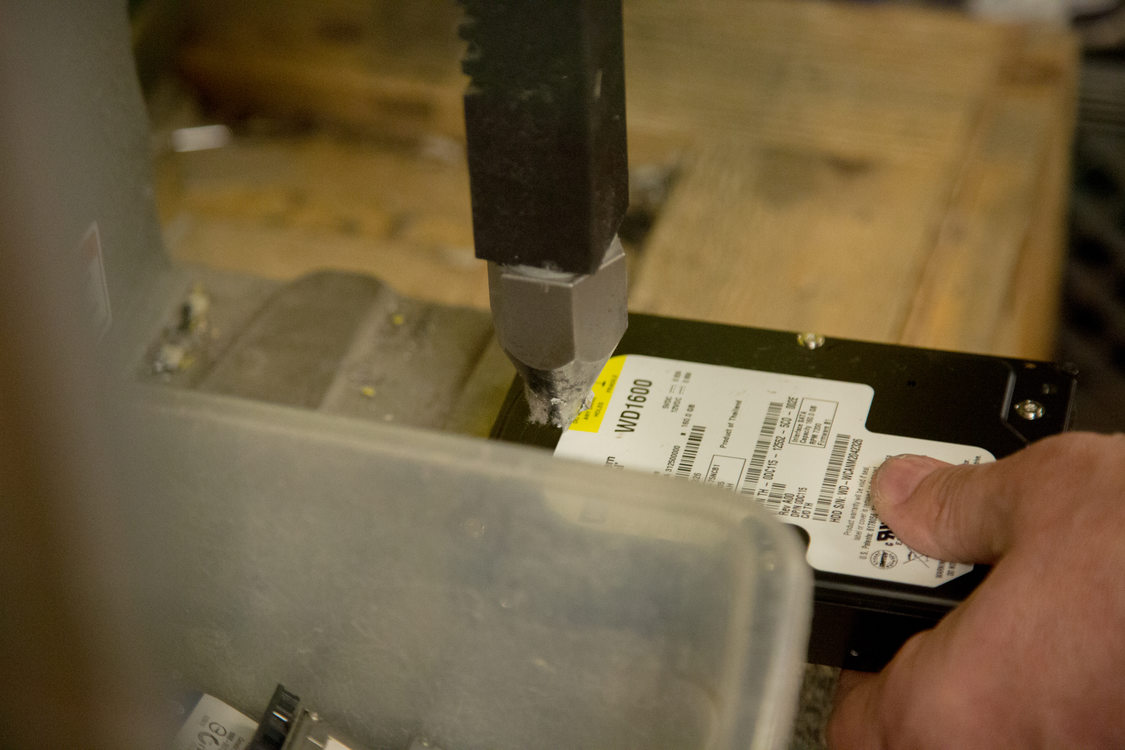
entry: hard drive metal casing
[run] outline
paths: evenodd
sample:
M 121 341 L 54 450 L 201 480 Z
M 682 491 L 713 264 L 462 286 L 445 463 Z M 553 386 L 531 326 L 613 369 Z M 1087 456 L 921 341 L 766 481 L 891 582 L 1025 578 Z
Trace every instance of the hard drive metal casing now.
M 999 459 L 1039 439 L 1066 430 L 1072 414 L 1076 377 L 1073 368 L 1035 361 L 959 353 L 797 334 L 633 314 L 617 353 L 641 355 L 775 373 L 866 384 L 875 390 L 865 426 L 872 432 L 975 446 L 985 449 Z M 880 670 L 911 635 L 935 625 L 945 613 L 962 601 L 988 574 L 987 566 L 977 565 L 965 575 L 932 588 L 816 570 L 813 620 L 808 653 L 809 662 L 868 671 Z M 492 438 L 553 449 L 563 433 L 557 428 L 529 423 L 520 382 L 514 383 L 493 427 Z

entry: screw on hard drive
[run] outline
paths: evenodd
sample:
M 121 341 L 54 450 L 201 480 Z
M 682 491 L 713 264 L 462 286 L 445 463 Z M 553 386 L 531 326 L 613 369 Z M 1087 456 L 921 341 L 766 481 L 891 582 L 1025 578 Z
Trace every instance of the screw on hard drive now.
M 1033 400 L 1028 399 L 1020 402 L 1015 405 L 1014 409 L 1017 415 L 1026 420 L 1033 421 L 1041 418 L 1045 415 L 1046 411 L 1042 404 Z
M 815 350 L 823 346 L 825 342 L 825 336 L 812 332 L 803 332 L 797 335 L 797 341 L 799 345 L 810 350 Z

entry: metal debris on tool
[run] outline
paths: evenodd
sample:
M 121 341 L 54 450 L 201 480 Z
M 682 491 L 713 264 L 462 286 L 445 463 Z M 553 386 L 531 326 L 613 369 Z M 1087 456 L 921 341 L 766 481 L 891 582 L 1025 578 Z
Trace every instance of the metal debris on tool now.
M 498 341 L 524 379 L 532 420 L 565 428 L 579 413 L 593 384 L 627 327 L 625 261 L 617 233 L 628 202 L 621 0 L 460 0 L 467 12 L 460 33 L 468 43 L 462 67 L 471 78 L 464 101 L 476 257 L 489 261 L 490 298 Z

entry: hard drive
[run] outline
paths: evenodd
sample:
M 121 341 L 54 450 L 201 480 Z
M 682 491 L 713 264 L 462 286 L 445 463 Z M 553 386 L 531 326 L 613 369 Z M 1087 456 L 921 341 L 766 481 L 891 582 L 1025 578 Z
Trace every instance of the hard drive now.
M 567 430 L 529 423 L 521 382 L 516 379 L 494 426 L 493 438 L 552 449 L 557 456 L 721 486 L 789 522 L 804 539 L 815 576 L 814 614 L 808 654 L 811 662 L 869 671 L 879 670 L 912 634 L 933 626 L 985 578 L 988 566 L 930 559 L 907 548 L 871 511 L 867 489 L 872 472 L 887 456 L 917 452 L 955 463 L 997 460 L 1036 440 L 1065 430 L 1070 420 L 1076 383 L 1074 368 L 1042 362 L 932 350 L 633 314 L 626 335 L 595 385 L 592 403 Z

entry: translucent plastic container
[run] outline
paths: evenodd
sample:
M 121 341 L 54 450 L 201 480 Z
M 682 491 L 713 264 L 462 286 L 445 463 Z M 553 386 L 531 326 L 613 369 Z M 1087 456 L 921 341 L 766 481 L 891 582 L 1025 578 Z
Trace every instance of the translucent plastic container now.
M 405 748 L 410 737 L 424 735 L 446 750 L 512 750 L 528 748 L 775 748 L 787 745 L 807 638 L 811 581 L 796 534 L 725 492 L 683 482 L 557 461 L 543 452 L 458 437 L 370 424 L 193 393 L 161 391 L 145 395 L 134 428 L 139 502 L 132 523 L 141 561 L 137 596 L 164 672 L 255 717 L 279 681 L 371 750 Z

